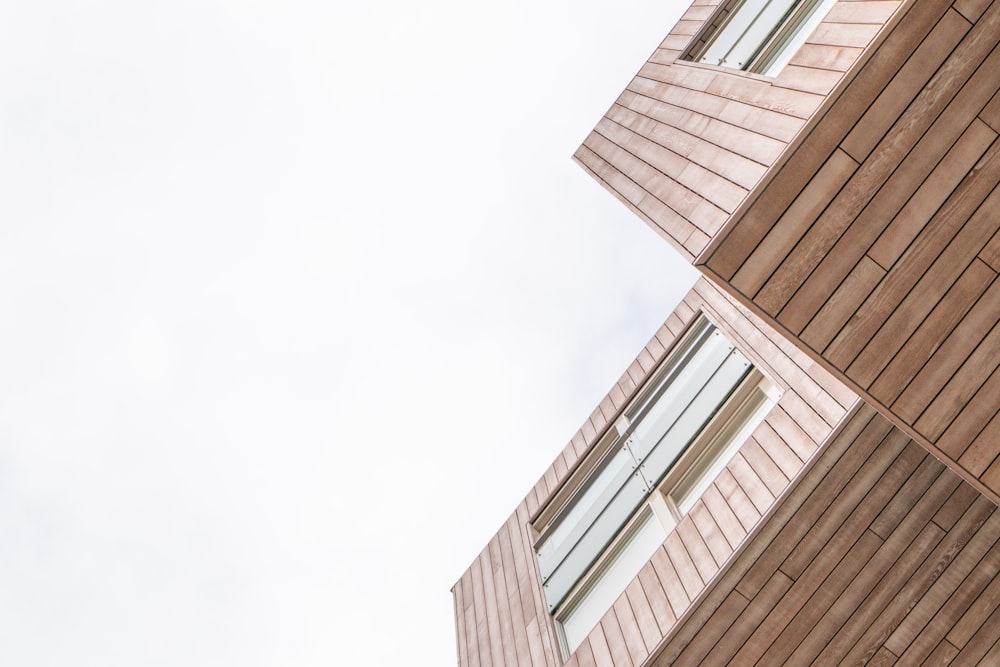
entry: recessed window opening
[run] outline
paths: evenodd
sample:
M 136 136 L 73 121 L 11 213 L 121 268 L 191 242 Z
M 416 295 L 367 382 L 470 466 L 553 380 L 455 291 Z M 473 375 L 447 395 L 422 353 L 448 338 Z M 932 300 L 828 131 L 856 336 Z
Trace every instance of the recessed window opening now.
M 705 41 L 703 45 L 685 59 L 773 76 L 780 72 L 837 0 L 743 0 L 736 3 L 726 18 Z
M 668 532 L 689 510 L 769 410 L 775 399 L 774 388 L 719 329 L 702 316 L 694 323 L 616 422 L 549 508 L 542 511 L 534 524 L 540 535 L 535 547 L 549 611 L 557 621 L 567 654 L 577 647 L 651 556 Z

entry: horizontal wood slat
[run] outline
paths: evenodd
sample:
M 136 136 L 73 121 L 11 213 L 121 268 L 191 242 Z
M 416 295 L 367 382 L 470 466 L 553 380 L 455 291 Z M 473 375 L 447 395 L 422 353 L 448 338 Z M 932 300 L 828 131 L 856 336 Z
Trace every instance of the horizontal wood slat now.
M 726 12 L 716 13 L 714 3 L 692 6 L 648 61 L 575 156 L 583 164 L 589 158 L 583 147 L 596 151 L 606 162 L 603 174 L 586 165 L 599 176 L 600 182 L 618 197 L 642 209 L 642 216 L 689 258 L 700 254 L 763 174 L 812 117 L 899 6 L 898 1 L 861 1 L 838 1 L 777 78 L 747 76 L 723 67 L 695 65 L 676 58 L 684 49 L 701 44 L 709 25 L 721 25 Z M 688 190 L 713 206 L 683 207 L 664 198 L 671 189 Z M 640 143 L 633 136 L 610 130 L 605 122 L 615 121 L 671 152 L 669 156 Z M 642 207 L 632 184 L 668 206 L 669 211 Z M 624 149 L 619 153 L 607 147 L 595 148 L 594 133 Z M 645 171 L 628 156 L 640 157 L 653 171 Z M 646 117 L 651 122 L 623 113 L 623 107 Z M 675 221 L 674 214 L 680 215 L 691 228 Z M 616 169 L 625 179 L 610 175 Z

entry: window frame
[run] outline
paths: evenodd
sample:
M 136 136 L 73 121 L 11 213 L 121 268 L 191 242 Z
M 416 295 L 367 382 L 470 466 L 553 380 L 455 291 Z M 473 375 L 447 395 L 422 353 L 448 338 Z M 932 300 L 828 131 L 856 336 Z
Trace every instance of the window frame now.
M 706 56 L 726 33 L 727 29 L 751 3 L 757 2 L 760 6 L 757 16 L 774 0 L 735 0 L 723 4 L 705 24 L 681 59 L 689 62 L 723 68 L 727 71 L 751 73 L 773 78 L 781 71 L 795 53 L 805 42 L 837 0 L 793 0 L 794 4 L 766 33 L 763 39 L 758 42 L 751 52 L 747 62 L 736 65 L 724 64 L 724 58 L 715 63 L 704 60 Z M 745 36 L 750 26 L 732 40 L 725 53 L 730 54 Z
M 578 465 L 569 478 L 535 517 L 531 524 L 536 538 L 533 545 L 537 560 L 541 562 L 541 551 L 567 514 L 572 511 L 574 502 L 591 488 L 591 484 L 605 469 L 606 462 L 629 446 L 631 435 L 683 373 L 684 365 L 694 360 L 708 336 L 717 331 L 732 349 L 727 355 L 737 352 L 750 366 L 679 454 L 660 479 L 649 488 L 643 500 L 616 530 L 610 541 L 555 604 L 548 605 L 564 655 L 569 656 L 575 648 L 568 645 L 563 623 L 587 598 L 630 542 L 636 531 L 635 524 L 651 514 L 667 535 L 685 515 L 677 491 L 685 487 L 688 491 L 696 489 L 706 472 L 719 473 L 713 468 L 721 456 L 726 456 L 723 467 L 745 441 L 745 436 L 734 444 L 731 440 L 751 431 L 764 419 L 780 395 L 780 388 L 764 375 L 759 363 L 744 354 L 733 342 L 733 336 L 700 311 L 694 318 L 662 361 Z M 549 572 L 554 573 L 569 556 L 565 554 Z M 699 387 L 699 394 L 710 382 L 717 369 Z M 748 411 L 746 406 L 754 401 L 758 404 Z M 585 531 L 595 524 L 596 518 L 586 525 Z M 751 421 L 746 423 L 739 421 L 745 417 Z
M 580 644 L 570 645 L 565 625 L 569 617 L 580 609 L 597 586 L 604 581 L 609 572 L 640 532 L 644 522 L 648 520 L 661 529 L 665 538 L 677 523 L 673 521 L 673 516 L 664 499 L 660 494 L 653 492 L 647 500 L 634 512 L 613 542 L 607 547 L 599 558 L 557 608 L 551 612 L 563 657 L 567 660 Z M 610 605 L 598 614 L 596 623 L 582 636 L 581 640 L 586 638 L 610 607 Z M 632 574 L 627 576 L 626 585 L 635 576 Z M 671 525 L 666 525 L 664 521 L 671 521 Z
M 678 522 L 688 513 L 690 508 L 685 509 L 683 501 L 690 496 L 694 498 L 690 505 L 694 505 L 721 470 L 749 438 L 752 433 L 777 403 L 780 397 L 780 389 L 755 367 L 751 375 L 744 380 L 694 444 L 686 450 L 683 466 L 677 465 L 669 471 L 657 489 Z M 700 445 L 700 451 L 695 449 L 695 445 Z M 700 491 L 692 493 L 700 487 Z

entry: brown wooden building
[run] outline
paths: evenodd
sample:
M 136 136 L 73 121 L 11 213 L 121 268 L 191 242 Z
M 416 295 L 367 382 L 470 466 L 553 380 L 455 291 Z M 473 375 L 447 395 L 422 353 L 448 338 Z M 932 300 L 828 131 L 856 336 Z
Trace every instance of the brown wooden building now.
M 1000 93 L 1000 0 L 696 0 L 579 148 L 574 159 L 701 270 L 704 275 L 454 587 L 460 665 L 574 666 L 683 665 L 1000 664 L 1000 421 Z

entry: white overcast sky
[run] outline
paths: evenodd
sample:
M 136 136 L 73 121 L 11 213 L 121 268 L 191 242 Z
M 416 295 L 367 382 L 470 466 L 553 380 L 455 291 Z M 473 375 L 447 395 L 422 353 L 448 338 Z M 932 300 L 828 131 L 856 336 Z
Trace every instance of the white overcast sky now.
M 311 2 L 297 0 L 0 2 L 0 664 L 20 667 L 410 665 L 454 665 L 455 646 L 450 588 L 692 283 L 692 275 L 670 248 L 569 160 L 572 153 L 674 22 L 682 7 L 677 1 Z

